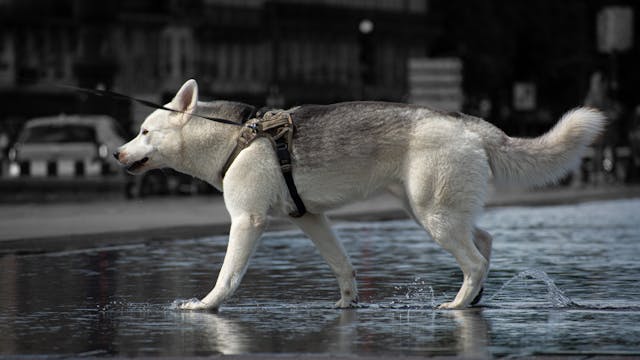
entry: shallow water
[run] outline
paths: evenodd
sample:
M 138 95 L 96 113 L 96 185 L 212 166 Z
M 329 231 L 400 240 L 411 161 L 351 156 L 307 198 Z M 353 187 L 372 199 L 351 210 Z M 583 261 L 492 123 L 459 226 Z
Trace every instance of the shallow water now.
M 463 311 L 434 311 L 434 306 L 455 297 L 462 275 L 451 256 L 432 242 L 420 228 L 410 221 L 338 224 L 336 228 L 358 271 L 358 282 L 363 309 L 337 310 L 330 307 L 338 298 L 337 282 L 309 241 L 296 231 L 271 232 L 265 235 L 238 293 L 216 314 L 177 311 L 170 306 L 174 300 L 206 295 L 212 286 L 224 255 L 226 237 L 214 237 L 53 254 L 0 257 L 0 355 L 144 356 L 303 352 L 308 353 L 500 356 L 542 354 L 640 354 L 640 200 L 626 200 L 553 207 L 491 209 L 482 216 L 479 224 L 495 236 L 491 271 L 486 284 L 482 306 Z

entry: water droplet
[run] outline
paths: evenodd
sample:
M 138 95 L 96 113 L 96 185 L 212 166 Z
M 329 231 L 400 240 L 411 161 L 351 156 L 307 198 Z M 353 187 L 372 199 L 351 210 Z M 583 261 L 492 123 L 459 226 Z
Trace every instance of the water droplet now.
M 547 298 L 552 306 L 558 308 L 564 308 L 577 305 L 559 289 L 549 275 L 542 270 L 532 269 L 528 269 L 521 272 L 510 279 L 505 283 L 502 286 L 488 301 L 492 301 L 510 285 L 515 281 L 521 280 L 532 279 L 540 281 L 546 285 L 547 291 Z

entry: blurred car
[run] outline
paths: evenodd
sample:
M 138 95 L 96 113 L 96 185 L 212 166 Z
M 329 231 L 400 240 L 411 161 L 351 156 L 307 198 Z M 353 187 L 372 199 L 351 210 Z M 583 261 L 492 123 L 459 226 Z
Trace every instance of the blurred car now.
M 27 185 L 26 180 L 30 182 L 32 188 L 50 185 L 58 188 L 82 185 L 84 189 L 104 188 L 107 184 L 111 188 L 122 188 L 126 197 L 133 198 L 157 195 L 217 193 L 214 188 L 204 182 L 169 169 L 153 170 L 139 176 L 132 176 L 126 173 L 111 155 L 117 148 L 126 142 L 127 137 L 114 118 L 102 115 L 61 115 L 49 117 L 35 118 L 27 121 L 18 136 L 16 141 L 8 152 L 9 165 L 7 174 L 9 178 L 19 180 L 21 185 Z
M 106 175 L 122 175 L 123 171 L 110 155 L 117 147 L 124 143 L 125 137 L 118 124 L 113 118 L 101 115 L 59 115 L 59 116 L 36 118 L 27 121 L 13 146 L 9 149 L 8 156 L 9 163 L 8 176 L 12 178 L 26 177 L 39 178 L 51 177 L 62 178 L 89 177 L 102 177 Z

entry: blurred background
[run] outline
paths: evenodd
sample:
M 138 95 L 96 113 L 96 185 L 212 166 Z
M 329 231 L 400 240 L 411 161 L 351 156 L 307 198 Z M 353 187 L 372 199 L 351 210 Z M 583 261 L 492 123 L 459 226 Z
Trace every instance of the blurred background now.
M 590 149 L 580 169 L 560 185 L 577 187 L 636 182 L 640 181 L 640 91 L 638 17 L 639 1 L 581 0 L 493 1 L 475 0 L 124 0 L 102 1 L 62 0 L 0 0 L 0 202 L 116 195 L 132 198 L 158 195 L 215 193 L 209 185 L 169 170 L 156 171 L 134 178 L 124 174 L 108 155 L 133 134 L 151 109 L 125 101 L 100 97 L 59 87 L 65 85 L 111 90 L 157 102 L 167 102 L 188 77 L 198 80 L 202 100 L 222 99 L 241 101 L 257 106 L 287 107 L 307 103 L 328 103 L 361 99 L 410 102 L 449 111 L 461 111 L 485 118 L 513 136 L 536 136 L 549 129 L 565 111 L 580 105 L 598 106 L 613 120 L 605 135 Z

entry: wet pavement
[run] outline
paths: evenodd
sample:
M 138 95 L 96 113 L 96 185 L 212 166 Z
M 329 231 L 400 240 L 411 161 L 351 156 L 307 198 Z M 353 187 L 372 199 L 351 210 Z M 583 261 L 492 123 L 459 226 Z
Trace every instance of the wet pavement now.
M 0 204 L 0 253 L 33 253 L 136 243 L 143 243 L 148 241 L 199 237 L 227 233 L 230 221 L 221 196 L 177 197 L 150 198 L 141 200 L 125 200 L 121 195 L 107 194 L 101 201 L 92 196 L 90 201 L 47 203 Z M 558 187 L 527 191 L 517 190 L 491 190 L 487 206 L 570 204 L 591 200 L 616 199 L 640 197 L 640 185 L 575 188 Z M 361 221 L 366 220 L 373 221 L 407 218 L 396 198 L 384 195 L 330 212 L 330 217 L 337 221 L 354 220 Z M 290 226 L 286 220 L 272 219 L 270 230 Z
M 492 266 L 481 307 L 463 311 L 434 311 L 435 306 L 454 297 L 462 276 L 452 257 L 436 245 L 411 221 L 340 222 L 336 227 L 359 273 L 358 282 L 363 308 L 339 311 L 330 307 L 338 298 L 337 283 L 311 243 L 295 230 L 271 231 L 265 235 L 239 291 L 217 314 L 179 311 L 172 307 L 174 300 L 203 296 L 211 288 L 224 255 L 227 239 L 223 236 L 191 237 L 78 250 L 22 255 L 11 253 L 0 256 L 0 356 L 176 356 L 209 356 L 221 354 L 307 354 L 332 354 L 336 356 L 468 356 L 481 358 L 509 356 L 577 357 L 640 356 L 640 288 L 636 285 L 639 277 L 640 200 L 616 200 L 558 206 L 490 208 L 480 219 L 481 226 L 489 230 L 495 238 Z

